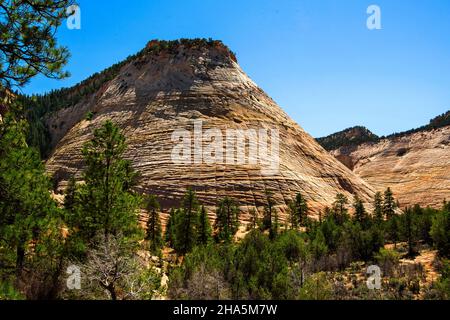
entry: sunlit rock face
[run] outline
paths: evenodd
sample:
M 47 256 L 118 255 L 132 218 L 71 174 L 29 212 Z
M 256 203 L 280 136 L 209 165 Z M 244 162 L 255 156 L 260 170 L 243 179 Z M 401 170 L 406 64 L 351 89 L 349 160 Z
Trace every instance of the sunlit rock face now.
M 47 120 L 54 139 L 55 150 L 47 162 L 47 168 L 59 181 L 59 188 L 63 189 L 70 175 L 79 175 L 84 166 L 81 151 L 82 145 L 91 138 L 93 130 L 109 119 L 118 124 L 126 135 L 128 146 L 126 157 L 132 161 L 134 168 L 141 173 L 137 190 L 142 193 L 158 195 L 165 210 L 178 204 L 187 187 L 191 187 L 196 191 L 202 203 L 213 208 L 222 197 L 229 196 L 238 201 L 244 213 L 241 219 L 247 219 L 245 212 L 254 207 L 261 212 L 266 200 L 266 193 L 270 192 L 281 210 L 285 210 L 287 202 L 299 192 L 308 198 L 312 216 L 316 215 L 323 207 L 331 205 L 337 193 L 342 193 L 351 198 L 355 193 L 368 203 L 374 193 L 374 189 L 322 148 L 261 89 L 246 75 L 237 63 L 232 53 L 224 45 L 204 46 L 187 46 L 180 44 L 176 48 L 142 55 L 124 66 L 116 77 L 104 85 L 102 89 L 73 107 L 59 111 Z M 192 141 L 192 163 L 188 165 L 173 162 L 173 151 L 178 142 L 172 140 L 174 130 L 187 130 L 203 148 L 203 153 L 213 140 L 206 134 L 210 128 L 223 133 L 223 146 L 231 139 L 225 133 L 230 129 L 264 131 L 271 137 L 271 129 L 279 134 L 278 170 L 269 174 L 263 172 L 261 162 L 268 159 L 253 159 L 247 147 L 243 163 L 195 161 L 195 145 Z M 201 123 L 201 135 L 194 134 L 195 123 Z M 92 121 L 85 120 L 85 114 L 90 111 L 94 114 Z M 269 140 L 268 149 L 273 145 Z
M 444 200 L 450 200 L 450 125 L 436 130 L 418 132 L 395 138 L 384 139 L 377 143 L 368 143 L 350 148 L 343 147 L 330 152 L 349 166 L 358 175 L 377 189 L 381 191 L 388 187 L 392 188 L 399 201 L 402 208 L 416 204 L 440 208 Z

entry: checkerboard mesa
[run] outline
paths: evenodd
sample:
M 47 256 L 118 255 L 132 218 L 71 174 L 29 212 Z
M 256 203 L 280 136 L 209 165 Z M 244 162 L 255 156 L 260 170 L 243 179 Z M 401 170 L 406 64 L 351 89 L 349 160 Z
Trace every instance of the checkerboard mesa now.
M 64 189 L 70 176 L 79 174 L 84 166 L 80 147 L 91 137 L 92 131 L 108 119 L 118 124 L 126 135 L 128 147 L 126 156 L 140 173 L 138 192 L 158 195 L 164 210 L 177 205 L 188 187 L 193 187 L 202 203 L 213 208 L 222 197 L 229 196 L 239 202 L 241 209 L 245 212 L 255 207 L 260 211 L 265 204 L 267 192 L 271 192 L 276 203 L 282 212 L 286 209 L 288 200 L 292 200 L 299 191 L 307 198 L 312 216 L 333 203 L 337 193 L 342 193 L 350 197 L 355 193 L 368 204 L 373 196 L 374 190 L 326 151 L 279 107 L 271 98 L 248 77 L 238 64 L 235 55 L 219 41 L 198 39 L 171 41 L 151 41 L 142 52 L 122 63 L 110 80 L 104 82 L 98 90 L 87 95 L 72 105 L 57 111 L 46 119 L 51 132 L 53 150 L 46 164 L 48 171 L 56 178 L 56 184 L 60 191 Z M 244 161 L 213 163 L 191 161 L 190 164 L 174 163 L 172 156 L 174 145 L 172 138 L 175 129 L 194 133 L 194 123 L 202 122 L 202 133 L 212 130 L 224 132 L 231 129 L 256 132 L 276 130 L 279 134 L 278 171 L 271 175 L 263 175 L 259 161 L 247 161 L 250 153 L 243 154 Z M 192 148 L 196 142 L 207 146 L 208 135 L 202 134 L 199 142 L 192 136 Z M 223 144 L 228 143 L 228 135 L 223 134 Z M 242 219 L 248 219 L 249 215 L 242 214 Z M 93 116 L 86 119 L 88 113 Z

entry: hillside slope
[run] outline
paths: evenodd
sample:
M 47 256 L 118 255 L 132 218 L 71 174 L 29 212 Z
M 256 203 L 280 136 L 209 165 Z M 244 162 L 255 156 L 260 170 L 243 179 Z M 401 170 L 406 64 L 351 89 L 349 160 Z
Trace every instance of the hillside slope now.
M 450 117 L 450 111 L 432 120 L 429 124 L 420 128 L 401 133 L 394 134 L 387 137 L 380 138 L 373 142 L 365 142 L 357 144 L 344 143 L 334 145 L 337 147 L 330 153 L 379 191 L 391 187 L 398 198 L 402 207 L 418 204 L 424 206 L 441 207 L 443 200 L 450 200 L 450 127 L 449 123 Z
M 149 47 L 159 46 L 123 66 L 117 76 L 106 84 L 97 92 L 76 105 L 54 113 L 48 120 L 56 147 L 47 162 L 47 170 L 55 176 L 62 190 L 71 174 L 79 174 L 83 167 L 81 147 L 91 137 L 92 131 L 110 118 L 123 129 L 129 146 L 126 156 L 141 173 L 138 190 L 143 193 L 153 193 L 159 196 L 165 209 L 178 203 L 188 186 L 196 190 L 201 201 L 212 208 L 219 199 L 227 195 L 239 201 L 243 211 L 256 207 L 260 210 L 266 202 L 266 192 L 271 192 L 280 208 L 285 208 L 287 202 L 300 191 L 307 197 L 313 214 L 332 203 L 337 193 L 341 192 L 350 197 L 356 193 L 368 203 L 375 192 L 371 187 L 328 153 L 296 123 L 242 71 L 231 51 L 219 42 L 194 42 L 187 43 L 174 42 L 162 49 L 158 42 L 150 42 Z M 279 154 L 280 161 L 278 174 L 266 176 L 261 173 L 261 165 L 249 164 L 247 152 L 245 164 L 205 163 L 186 165 L 174 164 L 171 158 L 174 144 L 170 137 L 175 129 L 185 129 L 192 132 L 195 120 L 202 120 L 203 130 L 218 129 L 222 132 L 228 129 L 278 129 L 280 137 Z M 92 112 L 93 116 L 91 120 L 84 119 L 87 112 Z

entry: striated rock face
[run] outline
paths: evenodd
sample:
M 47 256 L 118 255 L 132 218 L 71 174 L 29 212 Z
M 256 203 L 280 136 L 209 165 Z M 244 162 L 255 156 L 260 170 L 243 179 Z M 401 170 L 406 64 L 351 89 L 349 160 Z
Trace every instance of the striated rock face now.
M 123 67 L 117 77 L 105 84 L 101 90 L 74 107 L 57 112 L 48 121 L 49 128 L 54 128 L 53 135 L 56 148 L 47 162 L 47 169 L 60 180 L 59 187 L 63 188 L 70 174 L 79 174 L 83 166 L 81 147 L 90 138 L 94 128 L 99 127 L 106 119 L 111 119 L 121 127 L 127 138 L 128 150 L 126 155 L 141 174 L 139 192 L 158 194 L 165 209 L 177 204 L 188 187 L 193 187 L 204 204 L 212 207 L 223 197 L 227 195 L 239 201 L 243 211 L 256 207 L 260 210 L 265 203 L 267 190 L 272 192 L 275 200 L 282 209 L 299 191 L 307 197 L 313 213 L 332 204 L 337 193 L 341 192 L 351 198 L 352 194 L 357 194 L 368 203 L 375 191 L 365 182 L 327 152 L 297 124 L 241 70 L 232 53 L 224 45 L 188 47 L 180 43 L 176 48 L 143 55 Z M 185 129 L 192 133 L 195 120 L 202 121 L 202 130 L 217 129 L 223 133 L 228 129 L 277 129 L 279 133 L 279 172 L 274 175 L 263 175 L 260 164 L 243 164 L 207 163 L 175 164 L 171 157 L 176 142 L 171 141 L 174 130 Z M 85 115 L 89 110 L 95 114 L 91 121 L 85 120 Z M 204 146 L 212 142 L 203 135 Z
M 398 198 L 402 207 L 418 204 L 425 206 L 441 207 L 444 200 L 450 200 L 450 125 L 436 130 L 418 132 L 395 138 L 384 139 L 376 143 L 367 143 L 357 146 L 340 148 L 331 152 L 335 156 L 351 168 L 361 177 L 378 190 L 382 190 L 391 187 Z

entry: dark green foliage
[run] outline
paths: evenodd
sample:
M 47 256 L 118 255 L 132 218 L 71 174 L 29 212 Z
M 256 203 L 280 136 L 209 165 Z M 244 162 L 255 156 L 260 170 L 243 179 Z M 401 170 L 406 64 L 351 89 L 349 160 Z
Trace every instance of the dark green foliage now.
M 356 146 L 364 143 L 373 142 L 379 142 L 379 137 L 374 134 L 366 128 L 361 126 L 357 126 L 350 128 L 344 130 L 322 138 L 318 138 L 317 140 L 320 145 L 329 151 L 337 149 L 343 146 Z
M 230 198 L 226 197 L 220 201 L 216 213 L 216 220 L 215 225 L 217 237 L 217 241 L 224 241 L 228 242 L 231 241 L 238 230 L 239 226 L 239 208 L 236 202 Z
M 257 230 L 253 230 L 241 242 L 234 245 L 228 245 L 218 244 L 195 248 L 191 253 L 187 254 L 181 267 L 175 268 L 170 275 L 169 294 L 170 298 L 189 298 L 194 297 L 202 299 L 214 299 L 219 296 L 223 299 L 253 300 L 280 299 L 299 299 L 303 295 L 306 299 L 304 288 L 311 285 L 307 267 L 310 255 L 304 239 L 299 233 L 293 230 L 282 233 L 272 241 L 264 234 Z M 207 283 L 200 288 L 194 285 L 194 280 L 200 281 L 213 277 L 214 283 Z M 209 284 L 213 287 L 209 290 L 204 286 Z M 202 294 L 198 295 L 200 289 Z M 200 279 L 199 274 L 203 275 Z
M 10 114 L 6 114 L 0 127 L 0 283 L 6 277 L 16 284 L 16 288 L 28 299 L 54 299 L 58 297 L 65 247 L 61 232 L 63 227 L 62 212 L 57 207 L 50 195 L 51 185 L 49 177 L 45 173 L 45 169 L 36 152 L 29 148 L 25 142 L 26 122 L 17 120 Z M 15 293 L 8 288 L 9 294 Z
M 401 233 L 400 224 L 400 220 L 399 216 L 395 215 L 391 218 L 391 219 L 386 222 L 386 227 L 388 238 L 393 244 L 394 242 L 394 246 L 396 246 L 400 239 L 400 231 Z
M 69 57 L 69 51 L 64 47 L 59 47 L 56 42 L 56 30 L 66 16 L 66 8 L 73 2 L 69 0 L 60 0 L 56 1 L 48 0 L 20 1 L 5 0 L 0 3 L 0 33 L 2 39 L 0 43 L 0 85 L 9 88 L 13 86 L 23 86 L 32 78 L 39 74 L 51 78 L 60 79 L 69 75 L 61 70 Z
M 94 113 L 90 111 L 86 114 L 85 118 L 87 121 L 91 121 L 93 119 L 94 115 Z
M 437 213 L 434 217 L 432 221 L 432 225 L 430 233 L 436 248 L 437 248 L 440 256 L 446 257 L 450 257 L 450 211 L 444 210 L 441 212 Z
M 379 252 L 374 257 L 378 264 L 382 269 L 383 273 L 387 274 L 391 274 L 394 267 L 394 266 L 398 264 L 400 259 L 400 254 L 398 253 L 394 250 L 390 250 L 382 248 L 381 248 Z
M 416 252 L 415 247 L 417 239 L 417 214 L 411 208 L 405 208 L 405 212 L 402 216 L 402 235 L 404 239 L 406 239 L 408 246 L 408 256 L 413 257 Z
M 318 260 L 324 256 L 328 251 L 327 240 L 331 242 L 332 241 L 334 241 L 330 239 L 326 239 L 322 231 L 323 230 L 318 229 L 311 241 L 309 247 L 310 252 L 312 255 L 314 259 Z
M 443 206 L 442 210 L 445 211 L 450 212 L 450 202 L 448 202 L 445 200 L 444 199 Z
M 155 195 L 149 195 L 145 197 L 144 202 L 145 209 L 148 213 L 149 217 L 147 223 L 147 233 L 146 238 L 150 243 L 150 251 L 153 253 L 158 254 L 163 244 L 162 237 L 162 231 L 159 214 L 160 205 Z
M 60 219 L 61 215 L 50 195 L 51 185 L 49 177 L 45 173 L 45 169 L 37 153 L 28 147 L 25 141 L 26 123 L 22 121 L 16 121 L 11 114 L 7 114 L 0 125 L 0 248 L 4 246 L 15 251 L 15 266 L 18 273 L 22 271 L 25 261 L 27 246 L 33 239 L 35 241 L 44 237 L 54 223 Z
M 287 259 L 283 252 L 278 248 L 276 243 L 271 243 L 266 236 L 255 230 L 249 234 L 238 247 L 236 251 L 234 260 L 236 264 L 231 274 L 231 278 L 238 281 L 232 285 L 233 298 L 238 299 L 246 296 L 250 299 L 282 299 L 287 292 L 287 275 L 288 271 L 287 266 Z
M 264 213 L 263 222 L 262 224 L 263 230 L 269 230 L 270 238 L 274 239 L 278 233 L 279 224 L 278 217 L 278 213 L 276 208 L 275 207 L 276 203 L 271 192 L 267 192 L 266 195 L 266 205 L 264 208 Z
M 305 239 L 303 239 L 299 233 L 294 230 L 290 230 L 282 233 L 279 237 L 276 242 L 277 247 L 284 255 L 288 261 L 295 263 L 301 260 L 302 262 L 308 258 L 309 254 Z
M 321 232 L 325 239 L 326 244 L 329 249 L 333 251 L 337 249 L 341 235 L 341 231 L 340 227 L 336 224 L 334 217 L 330 215 L 331 216 L 327 216 L 323 222 L 319 227 Z
M 387 275 L 401 274 L 398 278 L 389 278 L 389 287 L 395 297 L 411 296 L 402 293 L 406 284 L 408 290 L 418 295 L 420 288 L 420 283 L 410 271 L 397 269 L 400 256 L 394 251 L 384 250 L 385 240 L 411 242 L 414 248 L 416 241 L 422 237 L 420 230 L 425 231 L 427 223 L 422 222 L 426 212 L 432 217 L 438 212 L 418 207 L 408 211 L 403 215 L 394 215 L 388 221 L 367 215 L 356 215 L 363 218 L 345 219 L 338 221 L 335 210 L 346 213 L 346 208 L 342 206 L 345 202 L 345 197 L 338 196 L 334 209 L 327 214 L 322 221 L 308 221 L 306 231 L 300 234 L 297 230 L 289 230 L 279 233 L 274 237 L 253 228 L 241 242 L 235 243 L 220 244 L 198 247 L 186 255 L 182 266 L 171 271 L 169 293 L 170 298 L 231 299 L 328 299 L 334 297 L 338 298 L 342 295 L 334 295 L 331 284 L 323 271 L 330 271 L 343 273 L 350 268 L 358 268 L 359 263 L 351 263 L 357 261 L 365 261 L 367 266 L 378 260 Z M 434 286 L 433 294 L 441 296 L 445 294 L 446 282 L 443 276 L 443 280 Z M 447 231 L 447 226 L 436 226 L 436 239 Z M 367 295 L 369 299 L 378 295 Z M 442 243 L 448 242 L 443 238 Z M 275 222 L 273 217 L 272 228 Z
M 202 206 L 199 217 L 198 232 L 198 244 L 202 245 L 206 245 L 211 241 L 212 237 L 212 230 L 207 212 L 204 206 Z
M 288 204 L 289 220 L 290 228 L 293 230 L 297 230 L 298 228 L 298 220 L 295 213 L 295 203 L 294 201 L 290 201 Z
M 383 198 L 381 192 L 377 192 L 374 197 L 373 208 L 373 216 L 378 224 L 382 224 L 380 223 L 384 220 L 383 213 Z
M 1 281 L 0 279 L 0 301 L 4 301 L 13 300 L 17 301 L 19 300 L 23 300 L 26 298 L 18 291 L 17 291 L 13 284 L 9 281 Z
M 354 219 L 359 223 L 364 226 L 367 224 L 368 218 L 366 210 L 362 201 L 358 196 L 355 196 L 353 204 L 354 212 Z
M 417 225 L 417 233 L 418 239 L 422 239 L 426 243 L 429 245 L 433 245 L 433 241 L 431 237 L 430 232 L 432 225 L 432 220 L 434 216 L 439 212 L 431 208 L 426 208 L 424 209 L 417 205 L 413 207 L 413 211 L 415 216 L 415 220 Z
M 347 207 L 348 203 L 348 198 L 344 195 L 340 193 L 337 193 L 335 201 L 333 205 L 333 212 L 334 218 L 336 222 L 338 225 L 342 225 L 348 218 L 348 211 Z
M 398 138 L 415 133 L 424 131 L 424 132 L 433 130 L 450 125 L 450 111 L 447 111 L 447 112 L 432 119 L 430 121 L 428 125 L 425 125 L 418 128 L 413 129 L 399 133 L 395 133 L 390 135 L 386 137 L 382 137 L 382 138 L 393 139 Z
M 74 238 L 79 239 L 84 246 L 88 245 L 100 232 L 106 236 L 122 234 L 126 238 L 136 236 L 140 233 L 137 222 L 140 199 L 131 189 L 134 183 L 136 174 L 132 169 L 129 161 L 123 159 L 123 154 L 126 148 L 125 139 L 118 127 L 108 120 L 101 128 L 95 130 L 93 139 L 84 145 L 83 150 L 86 166 L 83 176 L 84 184 L 79 187 L 75 195 L 75 209 L 68 222 Z
M 182 201 L 182 205 L 176 219 L 175 236 L 175 248 L 179 254 L 183 255 L 189 252 L 194 248 L 197 243 L 198 235 L 198 229 L 200 205 L 198 201 L 197 197 L 195 193 L 192 189 L 188 189 Z
M 164 240 L 169 247 L 173 247 L 175 244 L 175 229 L 177 224 L 176 217 L 177 219 L 177 214 L 178 212 L 174 210 L 176 209 L 171 209 L 169 214 L 169 218 L 166 227 L 164 238 Z
M 294 201 L 292 201 L 290 205 L 291 217 L 291 227 L 295 230 L 298 226 L 302 227 L 306 226 L 306 224 L 308 216 L 308 208 L 307 201 L 303 196 L 301 193 L 298 193 Z
M 344 225 L 343 235 L 343 242 L 347 244 L 351 254 L 352 260 L 358 260 L 367 261 L 373 258 L 374 253 L 378 252 L 380 248 L 384 247 L 384 240 L 382 236 L 376 227 L 366 230 L 362 226 L 359 222 L 354 223 L 348 222 Z
M 395 214 L 395 209 L 397 208 L 397 204 L 394 198 L 392 190 L 388 187 L 384 193 L 383 206 L 383 214 L 387 220 L 391 219 Z

